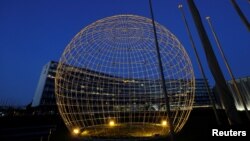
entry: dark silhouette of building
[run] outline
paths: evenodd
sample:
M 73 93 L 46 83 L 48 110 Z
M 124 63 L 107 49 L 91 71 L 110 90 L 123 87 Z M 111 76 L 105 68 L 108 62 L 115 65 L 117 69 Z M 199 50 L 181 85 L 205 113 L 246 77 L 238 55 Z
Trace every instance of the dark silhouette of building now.
M 39 112 L 53 113 L 57 112 L 57 108 L 55 98 L 55 78 L 56 70 L 58 63 L 53 61 L 50 61 L 43 67 L 38 83 L 32 103 L 31 107 L 36 107 Z

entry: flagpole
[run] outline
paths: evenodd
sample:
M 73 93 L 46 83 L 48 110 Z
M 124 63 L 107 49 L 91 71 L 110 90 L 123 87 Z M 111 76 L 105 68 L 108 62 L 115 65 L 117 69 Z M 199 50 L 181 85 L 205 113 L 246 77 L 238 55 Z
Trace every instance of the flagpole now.
M 207 90 L 210 102 L 212 103 L 212 106 L 218 125 L 222 125 L 221 124 L 216 108 L 215 103 L 212 97 L 212 93 L 209 87 L 209 84 L 208 84 L 206 75 L 205 75 L 203 67 L 197 50 L 191 33 L 189 26 L 186 19 L 185 13 L 184 13 L 182 4 L 178 5 L 178 7 L 180 9 L 182 16 L 183 22 L 184 20 L 185 25 L 189 38 L 189 39 L 191 43 L 191 45 L 195 53 L 196 59 L 198 63 L 200 71 L 201 71 L 203 78 L 205 81 L 205 83 Z
M 225 64 L 228 71 L 232 79 L 233 85 L 236 91 L 236 93 L 239 99 L 243 105 L 244 109 L 249 120 L 250 120 L 250 115 L 249 115 L 245 100 L 244 101 L 243 96 L 240 92 L 236 82 L 235 77 L 231 69 L 231 67 L 230 67 L 224 52 L 222 48 L 221 44 L 215 31 L 210 19 L 210 17 L 206 17 L 206 19 L 212 32 L 214 38 L 216 42 L 218 48 Z
M 247 28 L 249 32 L 250 30 L 250 24 L 247 19 L 243 12 L 242 12 L 240 8 L 236 2 L 235 0 L 231 0 L 231 2 L 238 14 L 245 25 Z M 248 1 L 250 4 L 250 0 Z
M 193 0 L 187 0 L 189 7 L 190 10 L 195 24 L 205 53 L 209 67 L 215 81 L 220 95 L 223 101 L 223 104 L 225 108 L 225 111 L 228 117 L 229 121 L 231 125 L 240 124 L 242 123 L 239 115 L 235 106 L 234 100 L 232 96 L 231 92 L 228 87 L 225 79 L 216 57 L 209 39 L 202 22 L 200 14 Z
M 156 30 L 156 28 L 154 18 L 153 10 L 152 6 L 152 2 L 153 1 L 149 0 L 150 11 L 152 22 L 154 34 L 155 44 L 157 55 L 159 68 L 161 79 L 162 89 L 165 96 L 165 102 L 166 106 L 167 118 L 169 124 L 170 136 L 170 140 L 173 141 L 174 141 L 174 130 L 172 120 L 169 116 L 170 116 L 170 105 L 168 97 L 168 93 L 167 93 L 165 81 L 163 67 L 161 57 L 158 41 Z

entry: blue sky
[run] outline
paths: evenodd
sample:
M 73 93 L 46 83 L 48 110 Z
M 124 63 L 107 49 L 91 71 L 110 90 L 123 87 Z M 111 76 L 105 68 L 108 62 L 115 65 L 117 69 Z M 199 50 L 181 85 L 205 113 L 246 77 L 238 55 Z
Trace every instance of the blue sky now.
M 66 46 L 74 36 L 78 32 L 86 26 L 99 19 L 118 14 L 133 14 L 150 17 L 148 0 L 35 0 L 0 0 L 0 93 L 0 104 L 5 101 L 11 104 L 22 105 L 27 104 L 31 102 L 35 91 L 42 68 L 49 60 L 59 60 L 61 54 Z M 216 30 L 226 55 L 236 77 L 250 76 L 250 65 L 249 61 L 250 49 L 250 33 L 243 24 L 229 0 L 195 0 L 197 6 L 200 11 L 205 26 L 218 59 L 221 60 L 211 32 L 205 19 L 206 16 L 210 16 L 215 29 Z M 153 4 L 155 15 L 155 20 L 170 30 L 182 43 L 189 54 L 195 70 L 196 77 L 200 78 L 201 76 L 192 50 L 190 44 L 181 15 L 177 7 L 179 3 L 183 4 L 194 39 L 202 60 L 207 75 L 212 86 L 214 82 L 207 66 L 205 56 L 186 2 L 186 0 L 153 0 Z M 250 3 L 246 0 L 238 0 L 237 2 L 250 21 Z M 226 73 L 226 66 L 220 61 L 222 70 Z M 229 75 L 225 73 L 226 80 L 230 79 Z

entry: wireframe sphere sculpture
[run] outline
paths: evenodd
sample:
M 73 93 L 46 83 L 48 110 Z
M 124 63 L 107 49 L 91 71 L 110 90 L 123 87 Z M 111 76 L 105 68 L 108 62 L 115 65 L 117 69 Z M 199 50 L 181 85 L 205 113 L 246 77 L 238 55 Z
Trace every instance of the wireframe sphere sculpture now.
M 82 29 L 71 41 L 67 46 L 60 59 L 56 74 L 56 98 L 60 113 L 68 129 L 75 134 L 85 137 L 108 138 L 124 137 L 133 138 L 139 138 L 161 136 L 167 136 L 169 132 L 169 123 L 167 116 L 172 120 L 174 131 L 178 132 L 186 122 L 192 108 L 194 97 L 194 90 L 195 80 L 192 65 L 186 51 L 178 40 L 173 34 L 160 24 L 156 23 L 156 27 L 161 57 L 163 65 L 165 82 L 169 101 L 170 111 L 168 116 L 166 109 L 165 97 L 162 88 L 161 75 L 159 71 L 153 28 L 151 19 L 134 15 L 117 15 L 99 20 Z

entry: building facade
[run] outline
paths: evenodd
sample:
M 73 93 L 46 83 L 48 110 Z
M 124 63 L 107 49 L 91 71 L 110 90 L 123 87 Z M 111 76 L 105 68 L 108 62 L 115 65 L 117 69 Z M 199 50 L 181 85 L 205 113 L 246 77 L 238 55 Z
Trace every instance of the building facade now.
M 208 89 L 205 82 L 209 80 L 198 78 L 196 79 L 195 80 L 195 96 L 194 103 L 193 107 L 195 108 L 206 107 L 210 107 L 212 106 L 212 102 L 209 97 L 209 89 L 211 93 L 212 94 L 210 94 L 213 101 L 215 101 L 214 93 L 213 92 L 210 86 L 209 87 Z
M 50 61 L 43 67 L 38 83 L 32 103 L 31 107 L 39 107 L 39 110 L 44 111 L 48 111 L 53 113 L 57 111 L 57 108 L 55 98 L 55 76 L 58 63 L 53 61 Z
M 135 98 L 134 102 L 130 104 L 126 104 L 126 103 L 114 106 L 113 108 L 121 108 L 125 110 L 129 110 L 129 108 L 136 108 L 140 109 L 147 108 L 150 110 L 160 110 L 165 109 L 165 105 L 159 104 L 155 104 L 158 102 L 152 103 L 147 103 L 147 95 L 151 95 L 153 93 L 158 93 L 161 89 L 151 85 L 155 83 L 153 81 L 145 80 L 122 80 L 116 79 L 116 82 L 108 83 L 115 80 L 111 78 L 113 77 L 104 74 L 98 73 L 99 76 L 96 78 L 94 77 L 98 74 L 93 71 L 86 70 L 89 76 L 84 79 L 90 79 L 94 82 L 89 85 L 97 85 L 95 90 L 90 89 L 86 88 L 87 85 L 77 88 L 83 92 L 90 94 L 96 95 L 97 98 L 102 92 L 104 97 L 111 97 L 106 99 L 110 99 L 111 101 L 105 101 L 105 104 L 109 105 L 111 103 L 113 98 L 112 93 L 132 93 L 130 92 L 125 92 L 131 87 L 135 88 L 133 94 L 141 95 L 139 100 Z M 42 71 L 40 77 L 35 93 L 32 104 L 32 107 L 39 107 L 40 110 L 44 111 L 57 112 L 57 109 L 55 95 L 55 80 L 56 70 L 59 62 L 51 61 L 44 66 Z M 194 107 L 210 107 L 211 103 L 208 95 L 208 91 L 205 84 L 206 79 L 196 79 L 195 88 L 195 92 Z M 172 80 L 166 80 L 167 89 L 169 87 L 168 84 L 175 85 L 170 87 L 172 88 L 167 90 L 169 95 L 173 95 L 176 92 L 186 88 L 182 88 L 178 87 L 182 84 L 173 83 L 173 81 L 170 83 L 167 82 Z M 107 86 L 104 86 L 98 85 L 98 81 L 107 81 Z M 159 97 L 159 101 L 163 101 L 164 97 Z M 175 107 L 175 102 L 171 105 L 171 109 Z M 100 74 L 104 80 L 97 80 L 97 78 L 100 79 Z M 128 89 L 123 86 L 127 84 Z M 172 96 L 169 100 L 176 98 Z M 122 86 L 123 89 L 119 89 L 119 86 Z M 124 95 L 125 97 L 130 95 Z M 109 87 L 108 85 L 113 85 Z M 151 94 L 148 94 L 150 91 Z
M 241 95 L 242 95 L 243 99 L 245 102 L 248 110 L 250 110 L 250 77 L 248 76 L 249 77 L 244 77 L 236 79 L 236 84 Z M 241 111 L 245 110 L 243 106 L 243 104 L 238 95 L 235 87 L 232 80 L 228 80 L 230 81 L 227 81 L 227 84 L 234 100 L 235 105 L 237 110 Z M 220 97 L 220 95 L 215 86 L 213 89 L 215 94 L 215 97 L 217 101 L 219 108 L 224 108 L 223 103 Z
M 250 110 L 250 77 L 244 77 L 242 78 L 236 79 L 236 84 L 243 98 L 243 99 L 245 102 L 248 110 Z M 237 110 L 241 110 L 240 111 L 244 110 L 243 104 L 242 103 L 239 98 L 239 96 L 238 96 L 232 80 L 230 80 L 229 82 L 228 80 L 228 85 L 231 92 L 232 92 L 235 103 Z

